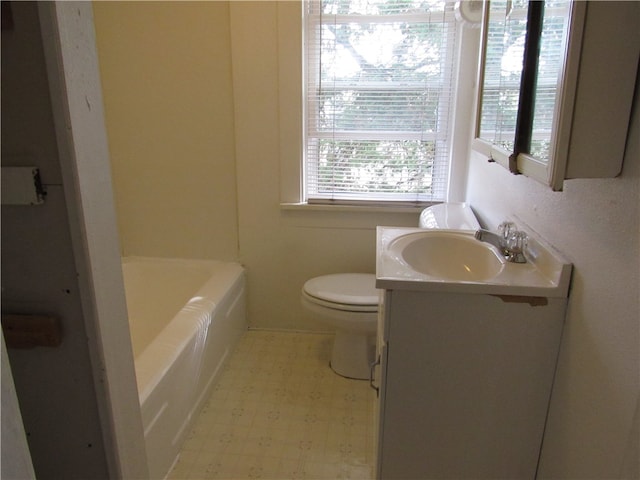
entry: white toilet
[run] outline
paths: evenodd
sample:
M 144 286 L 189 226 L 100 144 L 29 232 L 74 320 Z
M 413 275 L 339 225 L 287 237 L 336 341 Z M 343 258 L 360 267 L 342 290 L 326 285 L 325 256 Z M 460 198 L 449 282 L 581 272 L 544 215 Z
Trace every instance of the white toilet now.
M 302 289 L 301 301 L 306 310 L 312 313 L 317 321 L 331 327 L 336 331 L 331 358 L 331 368 L 341 376 L 356 379 L 369 379 L 370 364 L 374 361 L 379 294 L 375 286 L 375 275 L 362 273 L 339 273 L 316 277 L 306 281 Z M 445 203 L 426 208 L 420 215 L 419 226 L 423 228 L 470 230 L 478 230 L 480 226 L 470 207 L 463 203 Z

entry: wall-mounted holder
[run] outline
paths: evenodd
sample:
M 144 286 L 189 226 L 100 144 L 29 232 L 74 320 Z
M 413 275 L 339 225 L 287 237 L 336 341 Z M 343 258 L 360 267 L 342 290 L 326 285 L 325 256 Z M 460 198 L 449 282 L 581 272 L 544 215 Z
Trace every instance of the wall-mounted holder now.
M 41 181 L 38 167 L 28 166 L 26 167 L 2 167 L 1 172 L 1 201 L 2 205 L 38 205 L 44 203 L 46 192 Z
M 4 337 L 8 348 L 31 348 L 39 346 L 52 347 L 56 347 L 60 345 L 62 341 L 62 329 L 60 320 L 55 317 L 40 315 L 8 314 L 2 314 L 1 319 Z

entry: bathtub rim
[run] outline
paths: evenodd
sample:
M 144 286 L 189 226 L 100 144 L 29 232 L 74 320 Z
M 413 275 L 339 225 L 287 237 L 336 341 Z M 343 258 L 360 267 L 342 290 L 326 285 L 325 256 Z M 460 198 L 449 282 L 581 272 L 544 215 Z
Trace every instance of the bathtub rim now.
M 193 309 L 209 310 L 213 312 L 240 281 L 244 281 L 245 269 L 240 263 L 226 261 L 152 257 L 138 256 L 126 256 L 121 259 L 123 264 L 139 262 L 144 263 L 160 263 L 168 265 L 197 266 L 201 267 L 205 265 L 211 269 L 211 275 L 192 297 L 169 322 L 154 339 L 134 360 L 136 379 L 140 406 L 144 405 L 150 395 L 162 380 L 173 364 L 189 345 L 198 326 L 199 321 L 194 314 Z

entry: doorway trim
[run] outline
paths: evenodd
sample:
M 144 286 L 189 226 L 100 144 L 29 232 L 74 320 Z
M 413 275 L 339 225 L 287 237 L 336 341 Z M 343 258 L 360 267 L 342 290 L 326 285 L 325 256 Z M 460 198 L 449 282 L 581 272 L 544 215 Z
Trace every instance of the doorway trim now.
M 145 443 L 138 396 L 121 267 L 120 251 L 111 179 L 109 156 L 91 2 L 38 2 L 40 21 L 58 148 L 76 267 L 92 365 L 94 384 L 100 415 L 110 478 L 139 479 L 148 477 Z

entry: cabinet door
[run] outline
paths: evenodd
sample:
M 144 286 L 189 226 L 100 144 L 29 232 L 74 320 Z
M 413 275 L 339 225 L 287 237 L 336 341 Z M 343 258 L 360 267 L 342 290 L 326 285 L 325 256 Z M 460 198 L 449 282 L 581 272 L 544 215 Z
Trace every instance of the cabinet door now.
M 386 368 L 383 385 L 379 470 L 379 479 L 449 478 L 534 478 L 539 453 L 564 314 L 564 299 L 549 299 L 546 306 L 533 306 L 526 303 L 509 303 L 500 298 L 486 295 L 465 295 L 394 291 L 387 314 L 389 336 L 386 345 Z

